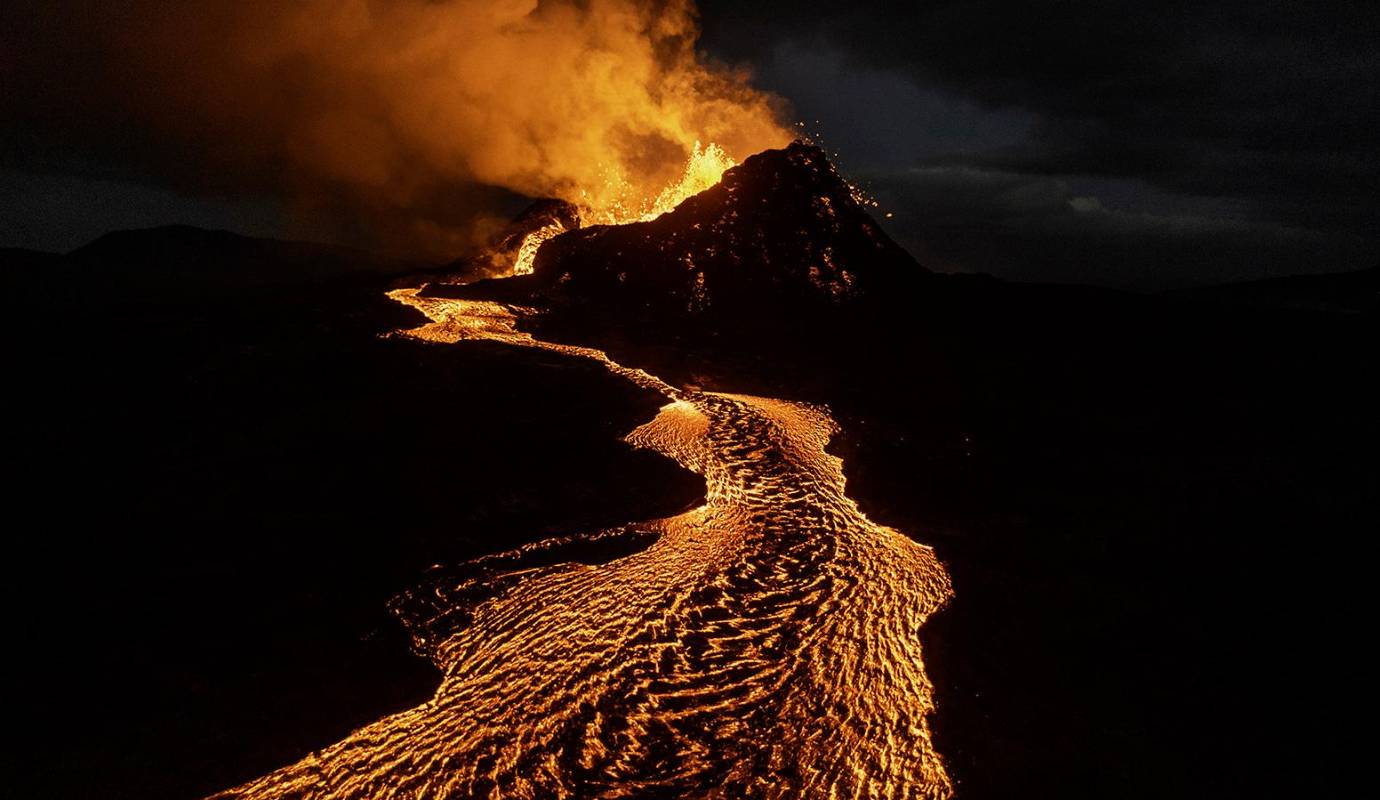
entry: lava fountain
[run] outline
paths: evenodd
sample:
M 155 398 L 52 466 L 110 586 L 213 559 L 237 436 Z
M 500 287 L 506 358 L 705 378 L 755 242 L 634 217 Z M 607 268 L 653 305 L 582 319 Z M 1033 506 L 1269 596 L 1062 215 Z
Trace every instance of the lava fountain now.
M 610 181 L 613 190 L 600 193 L 604 199 L 601 203 L 587 192 L 581 192 L 578 207 L 582 219 L 592 224 L 622 224 L 653 219 L 672 210 L 683 201 L 719 182 L 725 172 L 737 164 L 718 144 L 701 145 L 697 140 L 686 162 L 681 176 L 667 185 L 654 197 L 634 200 L 636 189 L 626 181 Z M 563 223 L 554 221 L 528 234 L 520 244 L 509 275 L 524 275 L 533 273 L 536 255 L 542 244 L 567 230 Z

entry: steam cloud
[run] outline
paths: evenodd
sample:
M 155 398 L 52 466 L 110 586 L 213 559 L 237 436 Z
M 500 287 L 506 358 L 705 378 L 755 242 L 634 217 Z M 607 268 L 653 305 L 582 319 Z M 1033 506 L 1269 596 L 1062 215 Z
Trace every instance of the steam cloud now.
M 695 51 L 696 11 L 690 0 L 201 0 L 177 4 L 145 0 L 21 3 L 2 14 L 15 39 L 0 54 L 0 70 L 13 90 L 0 104 L 6 119 L 28 119 L 25 130 L 43 130 L 43 148 L 76 148 L 99 160 L 134 165 L 158 180 L 219 193 L 264 192 L 350 225 L 363 225 L 379 243 L 450 255 L 492 227 L 495 198 L 555 196 L 596 208 L 652 196 L 679 172 L 696 141 L 716 142 L 737 158 L 787 141 L 777 100 L 749 87 L 746 73 L 708 62 Z

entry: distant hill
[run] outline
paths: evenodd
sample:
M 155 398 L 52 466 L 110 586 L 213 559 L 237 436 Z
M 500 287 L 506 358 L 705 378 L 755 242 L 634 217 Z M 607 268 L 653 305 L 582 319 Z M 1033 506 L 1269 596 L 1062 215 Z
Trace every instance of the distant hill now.
M 46 305 L 103 302 L 180 302 L 235 297 L 293 287 L 304 287 L 354 279 L 387 277 L 419 271 L 435 266 L 421 261 L 394 258 L 341 246 L 243 236 L 227 231 L 176 225 L 145 229 L 111 232 L 65 255 L 10 249 L 0 251 L 0 277 L 11 296 Z
M 1203 301 L 1265 308 L 1358 313 L 1375 312 L 1380 305 L 1380 267 L 1354 272 L 1293 276 L 1180 290 L 1169 292 L 1171 296 Z

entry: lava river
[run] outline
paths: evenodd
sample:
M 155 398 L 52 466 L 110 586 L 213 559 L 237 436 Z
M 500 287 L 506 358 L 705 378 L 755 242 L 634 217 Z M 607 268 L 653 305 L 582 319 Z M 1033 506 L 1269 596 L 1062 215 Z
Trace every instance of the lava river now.
M 632 554 L 595 566 L 568 562 L 531 566 L 529 555 L 558 547 L 558 541 L 486 558 L 398 598 L 394 607 L 423 651 L 444 671 L 441 684 L 430 702 L 367 725 L 340 742 L 218 797 L 239 798 L 703 797 L 943 798 L 953 789 L 927 730 L 934 697 L 921 660 L 920 627 L 951 595 L 948 576 L 931 549 L 866 518 L 845 494 L 841 461 L 824 450 L 837 427 L 823 407 L 766 398 L 680 390 L 643 371 L 622 367 L 597 350 L 539 341 L 517 330 L 515 311 L 494 303 L 420 297 L 415 290 L 397 290 L 390 296 L 425 313 L 432 323 L 401 334 L 438 343 L 485 339 L 589 358 L 669 399 L 656 418 L 629 433 L 626 441 L 664 454 L 706 478 L 707 501 L 685 514 L 580 538 L 642 536 L 652 543 Z

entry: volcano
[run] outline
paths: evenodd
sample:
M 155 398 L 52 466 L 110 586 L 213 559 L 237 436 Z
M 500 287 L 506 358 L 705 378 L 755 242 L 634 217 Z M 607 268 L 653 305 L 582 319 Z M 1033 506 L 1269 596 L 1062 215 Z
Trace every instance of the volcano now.
M 1355 637 L 1335 609 L 1360 607 L 1364 576 L 1347 574 L 1349 527 L 1374 515 L 1365 470 L 1307 468 L 1369 463 L 1376 398 L 1365 377 L 1367 312 L 1279 311 L 1214 304 L 1212 296 L 1158 297 L 932 273 L 897 246 L 819 148 L 800 142 L 751 157 L 659 217 L 594 226 L 566 201 L 538 201 L 472 259 L 426 268 L 347 251 L 176 228 L 113 235 L 67 256 L 7 252 L 18 385 L 15 432 L 16 505 L 45 526 L 19 543 L 16 563 L 63 564 L 71 576 L 56 597 L 48 571 L 19 571 L 20 650 L 47 654 L 23 681 L 35 703 L 19 717 L 41 748 L 25 784 L 119 798 L 189 797 L 227 789 L 226 797 L 551 796 L 920 796 L 1216 797 L 1221 784 L 1308 796 L 1338 744 L 1315 724 L 1309 703 L 1269 703 L 1283 686 L 1335 686 L 1328 650 Z M 1351 278 L 1305 306 L 1326 309 L 1351 290 Z M 1310 658 L 1279 659 L 1281 626 Z M 1257 772 L 1261 758 L 1309 770 Z M 93 540 L 117 518 L 131 533 Z
M 588 302 L 605 307 L 630 307 L 656 314 L 721 316 L 795 307 L 819 308 L 900 289 L 925 272 L 867 213 L 857 194 L 817 147 L 798 142 L 785 149 L 766 151 L 727 171 L 721 182 L 654 220 L 619 226 L 595 226 L 557 237 L 537 252 L 536 272 L 544 291 L 566 302 Z
M 726 171 L 720 182 L 655 219 L 620 225 L 596 225 L 570 230 L 547 240 L 536 252 L 533 275 L 460 287 L 441 283 L 424 288 L 424 295 L 437 297 L 491 297 L 576 313 L 628 319 L 677 319 L 706 325 L 741 316 L 823 315 L 858 302 L 911 290 L 929 274 L 872 219 L 859 192 L 842 177 L 819 147 L 798 141 L 783 149 L 765 151 Z M 571 221 L 574 212 L 546 202 L 525 213 L 504 238 L 503 252 L 512 252 L 514 237 L 550 220 Z
M 388 295 L 429 320 L 396 335 L 444 347 L 490 343 L 599 365 L 610 374 L 664 400 L 657 416 L 623 435 L 627 444 L 662 455 L 705 481 L 704 501 L 675 515 L 553 537 L 439 572 L 390 604 L 420 653 L 444 675 L 431 701 L 358 730 L 337 744 L 216 797 L 261 800 L 301 796 L 553 796 L 802 797 L 886 795 L 938 800 L 952 796 L 952 782 L 929 734 L 934 691 L 921 658 L 920 629 L 952 596 L 948 574 L 929 546 L 870 520 L 846 493 L 842 461 L 824 449 L 840 428 L 825 406 L 795 400 L 711 391 L 619 362 L 606 352 L 520 331 L 517 311 L 504 304 L 448 292 L 444 285 L 423 291 L 400 287 Z M 798 145 L 759 155 L 668 213 L 644 222 L 557 234 L 537 251 L 533 274 L 474 286 L 473 292 L 516 286 L 547 310 L 606 316 L 618 309 L 704 323 L 757 308 L 788 314 L 858 303 L 922 273 L 864 212 L 818 149 Z M 621 556 L 593 566 L 570 559 L 572 541 L 580 549 L 622 550 Z M 446 766 L 418 771 L 417 762 Z
M 1231 599 L 1272 595 L 1270 576 L 1294 572 L 1292 530 L 1321 517 L 1330 531 L 1346 531 L 1357 477 L 1323 480 L 1299 468 L 1313 459 L 1358 464 L 1354 433 L 1368 429 L 1350 348 L 1337 346 L 1358 323 L 1335 317 L 1291 320 L 1087 287 L 1013 284 L 982 276 L 932 274 L 890 239 L 820 149 L 800 142 L 751 157 L 713 186 L 651 221 L 569 230 L 542 243 L 529 276 L 423 288 L 419 297 L 529 307 L 502 335 L 564 343 L 684 386 L 826 403 L 842 430 L 829 449 L 844 456 L 848 491 L 873 518 L 933 544 L 953 576 L 957 600 L 925 625 L 941 646 L 926 651 L 938 685 L 934 740 L 975 798 L 1064 793 L 1079 796 L 1195 795 L 1167 771 L 1150 782 L 1160 789 L 1126 786 L 1112 773 L 1150 762 L 1173 764 L 1176 771 L 1207 770 L 1256 757 L 1178 725 L 1185 716 L 1202 721 L 1205 731 L 1272 714 L 1244 709 L 1269 681 L 1241 676 L 1240 665 L 1263 662 L 1269 633 Z M 1278 418 L 1323 396 L 1349 409 L 1325 423 L 1331 434 L 1295 436 L 1277 429 Z M 1222 668 L 1174 672 L 1151 642 L 1171 642 Z M 1261 481 L 1294 487 L 1263 505 L 1252 500 Z M 1200 756 L 1167 752 L 1154 743 L 1186 739 Z M 432 321 L 470 310 L 418 303 Z M 1273 544 L 1244 553 L 1243 531 Z M 1129 730 L 1117 739 L 1097 732 Z

